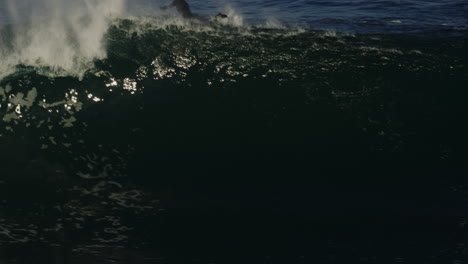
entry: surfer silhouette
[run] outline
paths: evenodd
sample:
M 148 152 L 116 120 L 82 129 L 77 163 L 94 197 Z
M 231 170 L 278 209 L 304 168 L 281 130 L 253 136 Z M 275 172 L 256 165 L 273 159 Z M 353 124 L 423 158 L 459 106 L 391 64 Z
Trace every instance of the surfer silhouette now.
M 172 3 L 166 6 L 161 7 L 161 9 L 165 10 L 165 9 L 173 7 L 175 7 L 178 12 L 185 18 L 190 18 L 194 17 L 193 13 L 192 13 L 188 4 L 185 0 L 174 0 Z
M 189 4 L 184 0 L 174 0 L 171 4 L 164 6 L 160 8 L 164 10 L 173 7 L 175 7 L 177 11 L 181 14 L 183 18 L 196 18 L 204 20 L 207 18 L 203 18 L 199 16 L 195 15 L 191 12 Z M 227 15 L 220 13 L 214 17 L 216 18 L 214 19 L 220 19 L 227 18 Z

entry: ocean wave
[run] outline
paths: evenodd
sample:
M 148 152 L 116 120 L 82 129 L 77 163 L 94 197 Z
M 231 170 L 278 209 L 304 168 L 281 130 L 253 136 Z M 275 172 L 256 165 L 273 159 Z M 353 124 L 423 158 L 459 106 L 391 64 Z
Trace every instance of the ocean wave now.
M 404 185 L 417 188 L 428 181 L 425 173 L 448 164 L 466 165 L 466 129 L 458 117 L 466 115 L 467 81 L 466 38 L 431 40 L 384 34 L 352 34 L 334 31 L 321 31 L 285 26 L 272 19 L 270 24 L 257 26 L 182 19 L 176 16 L 108 16 L 99 32 L 100 44 L 86 46 L 92 50 L 83 51 L 68 40 L 69 52 L 57 52 L 72 57 L 70 66 L 51 56 L 16 56 L 0 81 L 0 193 L 1 206 L 21 208 L 20 216 L 0 220 L 0 243 L 56 243 L 65 231 L 84 244 L 76 249 L 84 252 L 95 247 L 127 246 L 133 236 L 140 243 L 146 243 L 146 226 L 124 221 L 130 215 L 152 220 L 165 205 L 182 208 L 206 200 L 197 198 L 193 193 L 216 197 L 242 197 L 239 202 L 257 207 L 272 190 L 291 189 L 291 194 L 301 187 L 304 194 L 321 188 L 331 174 L 344 186 L 359 185 L 363 182 L 384 182 L 388 194 L 401 195 L 394 190 Z M 408 177 L 407 164 L 412 165 L 421 176 Z M 47 218 L 48 224 L 30 225 L 29 220 Z M 30 47 L 27 43 L 22 46 L 5 45 L 18 54 L 21 47 Z M 294 201 L 311 205 L 301 197 Z M 86 31 L 68 36 L 87 36 Z
M 138 160 L 148 152 L 146 142 L 157 142 L 158 147 L 179 146 L 170 142 L 178 136 L 192 138 L 179 132 L 169 120 L 178 120 L 183 124 L 188 120 L 207 120 L 219 118 L 217 114 L 226 116 L 226 120 L 235 119 L 233 131 L 274 145 L 274 136 L 264 139 L 259 135 L 250 136 L 244 129 L 251 118 L 262 120 L 264 133 L 269 134 L 268 126 L 286 129 L 287 123 L 284 119 L 300 117 L 305 123 L 312 117 L 318 118 L 320 111 L 353 113 L 352 121 L 366 133 L 373 151 L 392 151 L 390 145 L 396 148 L 413 132 L 399 127 L 401 117 L 395 108 L 398 103 L 392 94 L 404 93 L 426 86 L 433 87 L 451 78 L 462 81 L 465 66 L 459 55 L 463 53 L 464 38 L 455 38 L 448 44 L 388 35 L 343 33 L 334 31 L 316 31 L 273 24 L 268 26 L 252 26 L 218 23 L 214 21 L 183 20 L 176 16 L 146 17 L 127 16 L 118 18 L 109 17 L 102 31 L 102 43 L 98 46 L 101 56 L 84 56 L 78 48 L 69 54 L 82 57 L 87 63 L 64 67 L 55 61 L 31 63 L 19 61 L 0 82 L 0 136 L 35 135 L 31 140 L 37 151 L 47 153 L 54 159 L 61 159 L 72 168 L 70 174 L 79 179 L 104 179 L 138 174 Z M 327 129 L 336 129 L 325 122 L 317 131 L 308 126 L 297 132 L 302 137 L 291 136 L 285 141 L 300 145 L 300 139 Z M 206 123 L 200 134 L 221 130 L 225 133 L 231 125 L 222 120 L 217 120 L 220 126 Z M 212 134 L 213 140 L 205 139 L 205 143 L 192 143 L 183 148 L 217 148 L 215 141 L 224 139 Z M 432 73 L 442 74 L 442 80 L 431 82 L 426 81 Z M 315 104 L 325 109 L 314 113 Z M 191 130 L 189 123 L 180 129 Z M 145 120 L 160 120 L 153 124 Z M 393 109 L 388 115 L 387 108 Z

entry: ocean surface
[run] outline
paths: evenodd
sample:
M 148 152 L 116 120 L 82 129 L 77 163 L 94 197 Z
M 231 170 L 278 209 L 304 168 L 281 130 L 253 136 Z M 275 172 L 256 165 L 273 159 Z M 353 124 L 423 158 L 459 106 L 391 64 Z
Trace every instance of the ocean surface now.
M 398 0 L 376 1 L 345 0 L 255 1 L 187 1 L 196 17 L 184 20 L 174 9 L 160 10 L 171 1 L 126 0 L 0 0 L 0 263 L 380 263 L 441 263 L 464 264 L 468 258 L 468 182 L 468 1 L 456 0 Z M 220 20 L 213 17 L 221 12 L 229 17 Z

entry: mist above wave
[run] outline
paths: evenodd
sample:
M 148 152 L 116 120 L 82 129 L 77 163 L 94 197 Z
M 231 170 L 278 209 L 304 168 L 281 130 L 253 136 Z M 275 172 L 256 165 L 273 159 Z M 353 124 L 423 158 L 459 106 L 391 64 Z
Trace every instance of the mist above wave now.
M 0 66 L 0 79 L 14 72 L 18 65 L 29 66 L 36 68 L 46 68 L 57 74 L 63 73 L 80 77 L 92 64 L 93 60 L 104 58 L 106 53 L 104 37 L 114 17 L 118 16 L 123 12 L 126 0 L 77 0 L 73 1 L 61 0 L 47 0 L 23 1 L 7 0 L 6 5 L 9 20 L 11 24 L 8 29 L 3 29 L 0 46 L 0 55 L 2 59 Z

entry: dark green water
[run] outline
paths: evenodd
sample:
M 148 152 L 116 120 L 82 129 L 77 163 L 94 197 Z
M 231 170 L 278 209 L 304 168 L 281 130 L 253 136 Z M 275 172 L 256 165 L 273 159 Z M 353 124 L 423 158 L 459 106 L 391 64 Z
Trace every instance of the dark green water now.
M 468 218 L 466 179 L 468 156 L 468 128 L 466 124 L 468 91 L 467 48 L 465 38 L 432 39 L 393 35 L 351 35 L 309 31 L 266 29 L 245 29 L 215 25 L 170 26 L 161 27 L 123 19 L 106 34 L 107 59 L 98 60 L 81 78 L 58 73 L 53 69 L 18 66 L 16 72 L 0 80 L 0 169 L 0 244 L 3 249 L 0 261 L 23 263 L 253 263 L 464 263 L 466 251 L 464 226 Z

